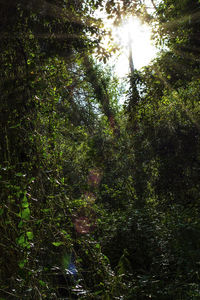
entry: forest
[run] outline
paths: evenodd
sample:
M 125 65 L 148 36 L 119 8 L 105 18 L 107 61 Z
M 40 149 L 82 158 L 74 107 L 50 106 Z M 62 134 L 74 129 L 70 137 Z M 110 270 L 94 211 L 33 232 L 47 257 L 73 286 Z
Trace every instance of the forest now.
M 0 0 L 0 145 L 0 300 L 60 300 L 74 299 L 93 300 L 193 300 L 200 299 L 200 112 L 200 0 L 5 0 Z M 136 16 L 152 28 L 152 37 L 158 50 L 157 57 L 139 71 L 132 66 L 122 82 L 109 65 L 109 61 L 120 49 L 114 44 L 107 48 L 102 44 L 106 37 L 112 41 L 111 32 L 105 28 L 103 19 L 96 15 L 100 10 L 117 26 L 128 16 Z M 150 4 L 154 9 L 148 10 Z

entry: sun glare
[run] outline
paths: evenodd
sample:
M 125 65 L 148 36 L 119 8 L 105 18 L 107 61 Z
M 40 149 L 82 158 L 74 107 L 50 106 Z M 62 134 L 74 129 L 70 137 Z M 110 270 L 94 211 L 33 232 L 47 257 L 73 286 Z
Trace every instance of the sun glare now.
M 121 26 L 117 27 L 112 24 L 113 20 L 108 19 L 106 15 L 105 11 L 96 11 L 96 17 L 102 19 L 105 29 L 111 30 L 113 37 L 114 41 L 121 49 L 121 53 L 117 58 L 114 54 L 108 63 L 115 66 L 115 71 L 119 77 L 123 77 L 129 73 L 129 41 L 131 41 L 132 56 L 135 69 L 139 70 L 143 67 L 149 64 L 152 59 L 156 57 L 158 51 L 153 44 L 153 42 L 151 39 L 152 32 L 151 27 L 146 24 L 143 24 L 139 18 L 135 17 L 130 17 L 125 19 Z M 106 48 L 110 48 L 110 41 L 108 37 L 103 40 L 103 46 Z M 152 1 L 146 0 L 146 4 L 149 11 L 153 12 L 155 8 L 151 7 L 151 2 Z M 159 2 L 159 0 L 156 1 Z
M 116 72 L 121 76 L 122 76 L 129 72 L 129 63 L 128 59 L 129 53 L 129 43 L 131 46 L 134 66 L 136 69 L 140 69 L 149 63 L 156 55 L 156 50 L 151 40 L 151 29 L 148 25 L 142 24 L 138 18 L 130 18 L 124 22 L 120 27 L 113 27 L 113 33 L 115 42 L 120 45 L 122 49 L 122 53 L 119 57 L 116 64 Z

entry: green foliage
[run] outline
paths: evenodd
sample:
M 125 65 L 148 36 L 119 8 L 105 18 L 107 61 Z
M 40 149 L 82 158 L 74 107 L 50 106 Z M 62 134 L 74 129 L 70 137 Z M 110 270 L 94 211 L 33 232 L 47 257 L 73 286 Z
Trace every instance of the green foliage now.
M 118 79 L 113 76 L 111 71 L 96 64 L 88 55 L 96 48 L 97 56 L 106 53 L 97 44 L 102 38 L 101 22 L 91 17 L 95 9 L 104 6 L 103 1 L 35 1 L 9 1 L 2 5 L 1 16 L 2 24 L 0 54 L 1 59 L 0 150 L 0 217 L 0 254 L 0 295 L 1 299 L 60 299 L 64 298 L 93 299 L 198 299 L 200 291 L 199 283 L 200 243 L 199 206 L 200 146 L 199 63 L 197 58 L 199 1 L 176 1 L 167 0 L 160 2 L 155 12 L 157 41 L 167 46 L 157 59 L 140 72 L 136 72 L 130 76 L 130 88 L 127 94 L 126 109 L 120 109 L 118 103 L 121 93 Z M 122 1 L 120 6 L 114 1 L 106 1 L 105 6 L 109 15 L 115 13 L 116 23 L 124 13 L 143 14 L 143 20 L 153 20 L 144 6 L 138 1 Z

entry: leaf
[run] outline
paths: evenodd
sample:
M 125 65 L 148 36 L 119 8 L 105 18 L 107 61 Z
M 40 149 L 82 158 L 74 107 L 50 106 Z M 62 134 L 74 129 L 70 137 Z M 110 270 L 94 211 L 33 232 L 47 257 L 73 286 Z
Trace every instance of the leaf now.
M 46 213 L 50 212 L 50 209 L 48 208 L 46 209 L 41 209 L 42 212 Z
M 26 233 L 26 234 L 29 240 L 32 240 L 33 238 L 33 232 L 29 231 L 27 232 Z
M 22 202 L 22 206 L 23 208 L 27 208 L 29 205 L 27 198 L 24 198 Z
M 107 263 L 111 263 L 110 262 L 109 258 L 105 255 L 103 255 L 104 259 Z
M 17 243 L 20 247 L 29 249 L 30 248 L 30 244 L 29 243 L 26 239 L 26 238 L 25 234 L 23 234 L 18 238 L 16 240 Z
M 52 244 L 57 247 L 64 244 L 64 242 L 53 242 Z
M 17 124 L 10 127 L 8 128 L 13 129 L 18 127 L 22 124 L 20 123 Z M 17 177 L 17 174 L 16 175 Z
M 24 234 L 20 236 L 17 240 L 17 244 L 21 246 L 22 245 L 24 244 L 25 240 Z
M 20 214 L 21 218 L 25 220 L 29 220 L 30 216 L 30 210 L 28 207 L 23 210 L 22 211 Z
M 97 291 L 93 294 L 96 296 L 102 293 L 102 290 L 98 291 Z
M 42 286 L 46 286 L 46 283 L 44 281 L 40 280 L 39 281 L 40 285 Z
M 22 228 L 24 223 L 23 222 L 22 220 L 21 220 L 18 225 L 18 228 Z
M 25 177 L 26 175 L 20 172 L 19 172 L 15 174 L 15 176 L 20 177 Z M 12 128 L 14 127 L 9 127 Z
M 18 264 L 18 265 L 22 270 L 25 265 L 27 261 L 27 259 L 25 259 L 21 260 Z

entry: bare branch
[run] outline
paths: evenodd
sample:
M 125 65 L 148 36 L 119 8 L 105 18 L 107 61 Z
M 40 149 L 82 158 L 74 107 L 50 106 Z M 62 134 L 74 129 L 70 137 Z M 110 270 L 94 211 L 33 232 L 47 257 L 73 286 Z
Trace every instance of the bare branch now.
M 154 0 L 151 0 L 151 2 L 155 10 L 157 10 L 157 8 L 155 4 Z

